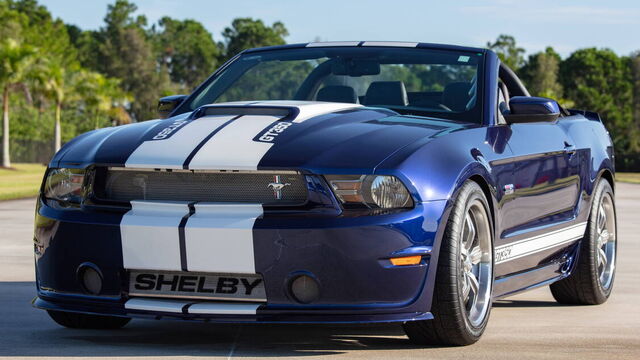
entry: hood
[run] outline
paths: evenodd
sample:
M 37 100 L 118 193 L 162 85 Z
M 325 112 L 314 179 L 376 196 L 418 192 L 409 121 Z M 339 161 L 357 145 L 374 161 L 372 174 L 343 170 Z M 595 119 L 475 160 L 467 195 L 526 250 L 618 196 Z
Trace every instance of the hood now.
M 52 160 L 51 166 L 66 166 L 83 167 L 91 164 L 137 168 L 241 170 L 282 169 L 304 169 L 315 172 L 334 172 L 357 171 L 363 173 L 372 172 L 378 164 L 400 149 L 418 140 L 432 137 L 461 128 L 462 124 L 440 119 L 404 116 L 385 109 L 364 107 L 354 104 L 316 102 L 276 101 L 227 103 L 204 106 L 193 112 L 162 120 L 155 120 L 98 130 L 82 135 L 68 143 Z

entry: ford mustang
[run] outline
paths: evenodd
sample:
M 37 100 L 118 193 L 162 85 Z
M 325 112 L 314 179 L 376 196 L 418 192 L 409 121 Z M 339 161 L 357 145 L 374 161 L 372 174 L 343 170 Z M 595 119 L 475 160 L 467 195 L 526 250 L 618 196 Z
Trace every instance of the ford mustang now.
M 562 108 L 555 100 L 531 96 L 520 79 L 488 49 L 422 43 L 365 41 L 298 44 L 246 50 L 226 63 L 190 95 L 163 97 L 158 104 L 159 119 L 87 132 L 68 142 L 50 161 L 37 203 L 34 242 L 38 288 L 34 306 L 45 310 L 60 325 L 75 328 L 121 328 L 132 318 L 172 319 L 257 323 L 402 323 L 409 338 L 416 343 L 466 345 L 478 340 L 486 327 L 493 300 L 548 284 L 556 301 L 566 304 L 601 304 L 611 295 L 616 259 L 616 216 L 614 198 L 614 154 L 611 140 L 597 113 Z

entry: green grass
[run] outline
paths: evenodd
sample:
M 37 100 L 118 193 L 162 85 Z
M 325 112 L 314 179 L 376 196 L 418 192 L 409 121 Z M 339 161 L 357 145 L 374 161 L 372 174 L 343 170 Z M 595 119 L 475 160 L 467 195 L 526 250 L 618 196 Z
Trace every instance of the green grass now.
M 620 182 L 624 182 L 631 183 L 640 184 L 640 173 L 623 173 L 619 172 L 617 173 L 616 174 L 616 180 Z
M 0 168 L 0 200 L 6 200 L 23 198 L 35 196 L 37 195 L 46 167 L 40 164 L 33 164 L 19 163 L 17 164 L 12 164 L 12 169 L 8 169 Z

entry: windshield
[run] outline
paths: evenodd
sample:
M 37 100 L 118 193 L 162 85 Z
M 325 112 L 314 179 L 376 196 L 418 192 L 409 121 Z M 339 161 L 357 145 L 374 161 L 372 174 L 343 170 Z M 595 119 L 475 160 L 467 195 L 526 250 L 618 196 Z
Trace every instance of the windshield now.
M 205 104 L 239 101 L 284 100 L 319 101 L 358 103 L 366 106 L 383 107 L 405 114 L 443 117 L 449 119 L 468 122 L 480 122 L 481 73 L 483 54 L 463 51 L 410 48 L 374 47 L 326 47 L 263 51 L 245 54 L 232 63 L 197 92 L 187 105 L 191 111 Z

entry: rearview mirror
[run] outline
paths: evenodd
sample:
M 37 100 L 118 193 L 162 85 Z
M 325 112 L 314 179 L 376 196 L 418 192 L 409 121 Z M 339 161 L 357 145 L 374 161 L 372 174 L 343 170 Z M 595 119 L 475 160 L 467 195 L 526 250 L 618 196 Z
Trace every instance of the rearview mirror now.
M 553 122 L 560 116 L 560 109 L 558 103 L 554 100 L 540 97 L 520 96 L 514 96 L 509 102 L 510 113 L 504 115 L 505 120 L 509 124 L 525 123 L 544 122 Z
M 160 118 L 167 118 L 173 110 L 174 110 L 189 96 L 185 95 L 173 95 L 164 97 L 159 100 L 158 105 L 157 111 Z
M 353 77 L 357 77 L 365 75 L 376 75 L 380 74 L 381 68 L 379 63 L 375 61 L 366 59 L 338 58 L 334 60 L 332 67 L 332 75 L 345 75 Z

